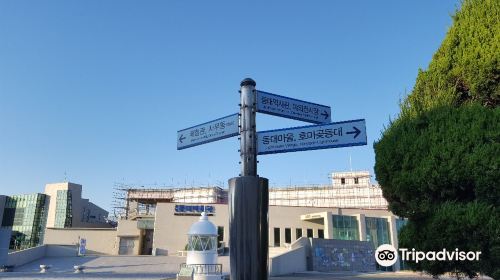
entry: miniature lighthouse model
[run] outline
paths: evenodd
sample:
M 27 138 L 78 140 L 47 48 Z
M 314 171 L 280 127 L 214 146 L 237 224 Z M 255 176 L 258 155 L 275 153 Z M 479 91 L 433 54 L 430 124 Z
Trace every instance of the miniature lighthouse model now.
M 222 265 L 217 263 L 217 230 L 214 224 L 208 220 L 206 213 L 202 212 L 200 219 L 192 225 L 188 233 L 188 249 L 186 263 L 186 267 L 191 267 L 194 271 L 194 280 L 218 280 L 223 279 L 222 272 Z

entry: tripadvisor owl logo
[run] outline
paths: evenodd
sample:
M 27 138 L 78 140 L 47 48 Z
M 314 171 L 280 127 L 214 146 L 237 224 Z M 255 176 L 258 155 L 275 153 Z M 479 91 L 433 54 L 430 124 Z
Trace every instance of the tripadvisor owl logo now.
M 427 251 L 429 252 L 416 251 L 413 247 L 411 250 L 404 248 L 399 248 L 399 251 L 402 261 L 408 261 L 417 263 L 424 260 L 431 261 L 479 261 L 481 253 L 481 251 L 461 251 L 457 248 L 451 251 L 444 249 L 437 251 Z M 398 251 L 391 244 L 383 244 L 378 247 L 375 252 L 375 258 L 377 263 L 381 266 L 387 267 L 395 264 L 398 259 Z
M 387 267 L 395 264 L 397 260 L 398 256 L 397 251 L 392 245 L 388 244 L 384 244 L 379 246 L 375 252 L 375 258 L 377 263 L 381 266 Z

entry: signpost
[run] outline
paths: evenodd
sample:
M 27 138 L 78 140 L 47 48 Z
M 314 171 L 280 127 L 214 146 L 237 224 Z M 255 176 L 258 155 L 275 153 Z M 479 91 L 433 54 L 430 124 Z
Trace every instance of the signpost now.
M 331 108 L 327 106 L 278 95 L 262 91 L 257 91 L 256 98 L 256 107 L 258 112 L 264 113 L 297 120 L 318 124 L 329 123 L 331 122 Z
M 239 134 L 238 114 L 233 114 L 228 116 L 224 117 L 205 123 L 185 129 L 178 131 L 177 136 L 177 149 L 180 150 L 207 143 L 231 137 L 236 136 Z
M 280 129 L 258 132 L 257 137 L 258 141 L 257 146 L 257 152 L 259 155 L 300 151 L 322 149 L 366 145 L 367 141 L 365 123 L 365 119 L 326 124 Z
M 230 275 L 232 280 L 262 280 L 268 278 L 268 179 L 258 176 L 257 171 L 257 155 L 342 147 L 367 145 L 365 119 L 331 123 L 331 107 L 260 91 L 255 90 L 256 82 L 248 77 L 241 82 L 240 97 L 240 112 L 189 128 L 178 131 L 177 136 L 177 150 L 184 149 L 238 135 L 240 136 L 240 145 L 241 171 L 240 176 L 229 180 Z M 264 113 L 307 122 L 317 124 L 307 126 L 256 132 L 256 112 Z M 179 204 L 175 211 L 182 211 Z

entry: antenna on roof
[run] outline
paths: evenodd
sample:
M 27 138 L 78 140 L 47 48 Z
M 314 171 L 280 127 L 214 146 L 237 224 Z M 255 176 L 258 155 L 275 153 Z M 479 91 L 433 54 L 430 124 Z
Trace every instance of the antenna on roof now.
M 349 159 L 350 171 L 352 172 L 353 171 L 352 166 L 352 159 L 350 151 L 349 153 Z

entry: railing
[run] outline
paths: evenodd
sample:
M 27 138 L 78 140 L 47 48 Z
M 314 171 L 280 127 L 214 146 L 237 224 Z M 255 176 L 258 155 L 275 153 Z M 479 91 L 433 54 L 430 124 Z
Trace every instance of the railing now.
M 209 275 L 210 274 L 222 274 L 222 264 L 186 264 L 184 263 L 180 265 L 180 268 L 188 267 L 193 268 L 195 274 Z

